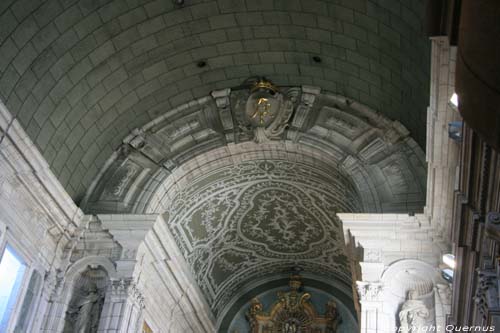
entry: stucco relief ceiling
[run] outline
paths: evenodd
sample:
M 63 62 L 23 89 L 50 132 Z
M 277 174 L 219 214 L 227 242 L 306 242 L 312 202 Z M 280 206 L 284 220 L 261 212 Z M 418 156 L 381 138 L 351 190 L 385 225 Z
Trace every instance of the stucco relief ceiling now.
M 0 5 L 0 98 L 17 118 L 40 150 L 63 185 L 78 204 L 108 158 L 120 145 L 122 140 L 130 131 L 187 102 L 207 95 L 214 90 L 239 86 L 248 77 L 256 75 L 266 76 L 281 86 L 313 85 L 364 104 L 407 127 L 420 146 L 424 147 L 429 74 L 429 41 L 423 34 L 422 23 L 425 1 L 339 0 L 216 0 L 185 0 L 183 6 L 176 6 L 173 0 L 4 0 Z
M 169 206 L 167 223 L 215 314 L 230 301 L 232 296 L 243 286 L 264 277 L 289 272 L 295 267 L 300 267 L 306 272 L 327 278 L 341 280 L 349 284 L 350 278 L 348 261 L 345 255 L 341 221 L 334 215 L 337 210 L 357 210 L 360 200 L 353 186 L 345 176 L 337 173 L 327 173 L 303 164 L 280 160 L 267 159 L 246 162 L 233 166 L 226 166 L 194 179 L 173 197 Z

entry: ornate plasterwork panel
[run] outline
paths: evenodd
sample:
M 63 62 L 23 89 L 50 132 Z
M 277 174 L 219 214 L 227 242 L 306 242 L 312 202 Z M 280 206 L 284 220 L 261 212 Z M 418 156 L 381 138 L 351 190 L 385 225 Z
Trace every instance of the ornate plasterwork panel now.
M 283 160 L 254 160 L 220 168 L 196 178 L 171 198 L 168 224 L 178 244 L 215 313 L 219 311 L 244 284 L 269 275 L 286 272 L 297 266 L 308 272 L 331 278 L 341 279 L 349 283 L 350 275 L 344 249 L 341 222 L 335 215 L 335 211 L 352 211 L 358 209 L 360 200 L 353 186 L 343 174 L 334 172 L 327 173 L 309 165 Z

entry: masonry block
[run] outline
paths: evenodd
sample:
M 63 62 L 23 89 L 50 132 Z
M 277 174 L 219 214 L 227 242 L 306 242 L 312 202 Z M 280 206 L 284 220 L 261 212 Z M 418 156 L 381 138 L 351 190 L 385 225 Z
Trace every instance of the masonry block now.
M 102 21 L 97 13 L 92 13 L 92 14 L 86 17 L 80 21 L 80 19 L 76 25 L 75 23 L 74 29 L 79 37 L 81 39 L 93 32 L 99 27 L 102 25 Z M 114 25 L 110 24 L 109 23 L 108 27 Z M 111 31 L 115 30 L 112 27 Z
M 64 33 L 65 32 L 80 21 L 83 17 L 81 13 L 80 9 L 78 5 L 73 5 L 67 9 L 54 19 L 54 22 L 57 28 L 60 33 Z
M 39 28 L 36 22 L 33 17 L 29 17 L 28 19 L 24 21 L 19 25 L 17 27 L 15 31 L 13 32 L 12 37 L 18 48 L 22 48 L 39 30 Z

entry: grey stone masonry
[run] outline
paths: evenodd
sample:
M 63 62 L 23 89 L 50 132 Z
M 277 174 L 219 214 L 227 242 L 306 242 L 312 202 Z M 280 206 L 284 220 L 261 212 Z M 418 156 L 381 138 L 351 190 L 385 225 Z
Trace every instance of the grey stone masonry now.
M 272 1 L 236 0 L 190 0 L 180 7 L 170 0 L 126 1 L 122 0 L 36 1 L 16 0 L 0 6 L 0 98 L 28 132 L 72 197 L 78 203 L 103 165 L 102 151 L 115 151 L 121 139 L 134 128 L 145 124 L 156 116 L 192 99 L 208 95 L 212 90 L 236 86 L 252 75 L 264 75 L 277 84 L 290 86 L 311 84 L 360 102 L 405 125 L 419 144 L 424 147 L 429 75 L 429 42 L 422 32 L 423 0 L 404 1 L 400 0 L 276 0 Z M 75 143 L 70 137 L 80 130 L 95 127 L 92 144 Z M 79 160 L 68 165 L 74 149 L 83 152 Z M 208 64 L 201 69 L 195 65 L 202 59 Z

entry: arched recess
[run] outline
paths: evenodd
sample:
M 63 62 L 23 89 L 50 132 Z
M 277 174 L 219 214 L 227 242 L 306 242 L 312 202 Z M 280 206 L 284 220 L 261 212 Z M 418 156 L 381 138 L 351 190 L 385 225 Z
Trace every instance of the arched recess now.
M 78 300 L 91 292 L 97 294 L 94 301 L 99 302 L 98 311 L 91 316 L 101 319 L 103 305 L 106 300 L 106 293 L 110 284 L 110 281 L 118 278 L 116 267 L 112 260 L 106 257 L 93 255 L 87 255 L 73 262 L 67 269 L 63 279 L 62 274 L 55 282 L 58 291 L 55 297 L 55 301 L 51 303 L 47 311 L 50 315 L 46 316 L 42 325 L 43 330 L 54 329 L 59 331 L 70 332 L 75 330 L 76 316 L 78 312 Z
M 352 284 L 348 260 L 345 252 L 341 221 L 336 216 L 336 212 L 405 212 L 422 210 L 425 198 L 425 164 L 422 151 L 399 122 L 390 120 L 360 104 L 339 96 L 321 92 L 318 87 L 279 87 L 282 101 L 274 116 L 277 121 L 265 126 L 256 126 L 249 121 L 248 107 L 251 94 L 245 90 L 222 90 L 169 111 L 140 129 L 135 130 L 123 140 L 123 146 L 109 161 L 87 196 L 84 205 L 85 211 L 99 213 L 160 213 L 166 216 L 165 221 L 215 316 L 220 319 L 227 303 L 233 302 L 239 290 L 253 281 L 286 273 L 295 266 L 301 268 L 304 272 L 325 280 L 339 280 L 347 286 Z
M 442 308 L 447 305 L 450 291 L 448 284 L 441 276 L 439 269 L 431 265 L 420 260 L 410 259 L 404 259 L 395 262 L 385 269 L 380 280 L 385 287 L 383 291 L 384 311 L 387 322 L 387 327 L 399 327 L 403 325 L 404 317 L 407 316 L 406 309 L 409 308 L 413 311 L 419 307 L 426 310 L 428 313 L 424 319 L 426 327 L 444 327 L 445 322 L 441 312 Z
M 63 332 L 96 331 L 100 329 L 103 309 L 106 297 L 106 293 L 110 283 L 109 277 L 106 270 L 101 266 L 97 266 L 91 265 L 79 273 L 73 280 L 71 284 L 71 295 L 67 305 Z
M 86 269 L 90 266 L 96 267 L 100 266 L 105 270 L 108 275 L 110 279 L 117 279 L 117 273 L 115 264 L 107 257 L 93 255 L 89 255 L 77 260 L 70 265 L 65 274 L 65 279 L 68 283 L 72 283 L 73 280 Z
M 219 332 L 233 332 L 234 329 L 244 333 L 249 328 L 246 315 L 252 300 L 257 297 L 262 301 L 265 306 L 264 311 L 268 311 L 277 300 L 276 296 L 278 292 L 285 292 L 290 290 L 289 286 L 290 274 L 283 274 L 275 276 L 271 279 L 256 281 L 249 284 L 240 290 L 230 303 L 227 304 L 224 310 L 219 317 L 217 325 Z M 341 319 L 340 321 L 339 332 L 353 332 L 357 331 L 357 318 L 352 299 L 351 287 L 341 281 L 333 279 L 326 280 L 318 279 L 317 276 L 301 274 L 302 278 L 302 285 L 299 291 L 309 292 L 313 297 L 311 301 L 320 312 L 324 312 L 324 306 L 327 300 L 334 299 L 339 309 Z

